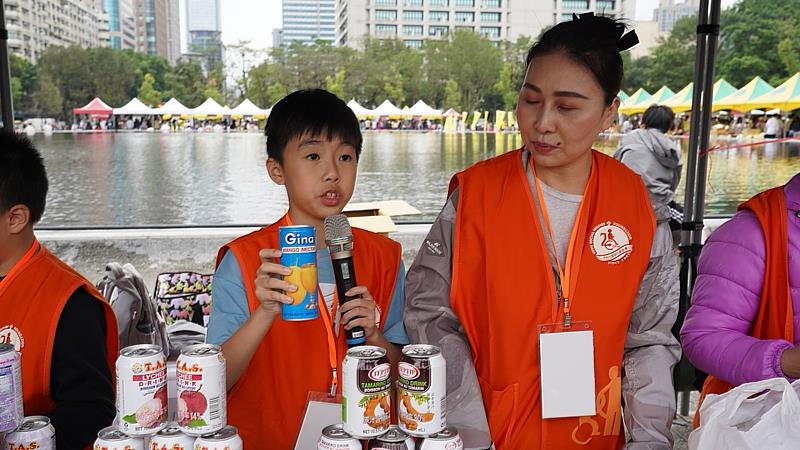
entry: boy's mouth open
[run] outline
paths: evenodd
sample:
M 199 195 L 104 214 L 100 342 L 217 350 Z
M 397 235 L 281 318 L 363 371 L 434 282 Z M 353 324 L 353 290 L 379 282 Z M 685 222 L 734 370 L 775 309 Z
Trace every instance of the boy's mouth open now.
M 336 191 L 331 190 L 326 192 L 322 196 L 322 202 L 325 206 L 334 207 L 340 203 L 341 199 L 341 195 Z

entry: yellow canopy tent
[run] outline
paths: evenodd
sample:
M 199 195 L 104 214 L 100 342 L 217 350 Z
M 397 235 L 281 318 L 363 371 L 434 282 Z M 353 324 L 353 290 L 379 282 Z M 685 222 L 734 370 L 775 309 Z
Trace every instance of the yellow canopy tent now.
M 757 76 L 737 91 L 732 94 L 720 99 L 713 104 L 713 110 L 730 110 L 747 111 L 762 105 L 759 103 L 755 103 L 756 100 L 774 89 L 774 88 L 762 79 Z
M 618 94 L 618 98 L 619 97 L 621 102 L 623 102 L 629 98 L 630 97 L 627 93 L 622 90 L 620 90 Z
M 676 113 L 684 112 L 690 110 L 692 101 L 693 91 L 693 82 L 691 82 L 677 93 L 662 103 L 663 105 L 671 108 Z
M 800 73 L 797 73 L 772 91 L 765 94 L 753 100 L 753 102 L 764 108 L 777 108 L 785 111 L 789 111 L 800 108 Z
M 620 104 L 619 112 L 629 115 L 636 112 L 628 112 L 637 104 L 646 102 L 653 96 L 643 89 L 641 88 L 638 90 L 627 99 Z
M 628 106 L 623 111 L 620 107 L 620 111 L 628 115 L 644 112 L 648 107 L 654 104 L 660 104 L 672 97 L 675 93 L 665 86 L 664 86 L 650 97 L 646 98 L 641 101 Z

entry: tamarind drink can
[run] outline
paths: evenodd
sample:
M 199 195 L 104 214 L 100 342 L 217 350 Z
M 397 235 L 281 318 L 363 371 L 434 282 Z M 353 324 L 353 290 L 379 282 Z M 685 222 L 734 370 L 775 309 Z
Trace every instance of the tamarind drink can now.
M 150 442 L 147 448 L 150 450 L 192 450 L 196 439 L 183 433 L 175 422 L 169 422 L 167 426 L 155 435 L 151 437 Z
M 371 441 L 368 446 L 368 450 L 415 450 L 415 445 L 414 438 L 402 431 L 398 426 L 393 424 L 389 428 L 387 432 Z
M 226 393 L 226 362 L 219 346 L 210 344 L 196 344 L 184 348 L 177 360 L 176 366 L 177 401 L 175 418 L 181 431 L 190 436 L 210 434 L 222 429 L 227 424 Z
M 93 450 L 145 450 L 145 444 L 143 438 L 139 438 L 128 435 L 115 426 L 110 426 L 99 431 L 98 436 L 93 446 Z
M 13 450 L 56 450 L 55 430 L 51 423 L 49 418 L 44 416 L 31 416 L 24 418 L 20 426 L 15 430 L 7 434 L 5 438 L 5 448 Z
M 398 364 L 397 407 L 398 420 L 400 428 L 407 433 L 414 436 L 427 436 L 442 431 L 446 426 L 446 364 L 439 348 L 431 345 L 418 344 L 405 346 L 402 351 L 403 357 Z
M 385 349 L 374 346 L 359 346 L 348 349 L 342 367 L 342 413 L 344 431 L 357 438 L 365 439 L 379 436 L 388 430 L 391 420 L 391 385 L 390 378 L 391 368 Z
M 243 450 L 243 443 L 241 438 L 239 437 L 237 428 L 233 426 L 229 425 L 211 434 L 203 435 L 197 438 L 194 445 L 194 450 Z
M 362 450 L 363 448 L 361 442 L 344 431 L 342 424 L 335 424 L 324 428 L 320 437 L 317 448 L 319 450 Z
M 464 446 L 462 440 L 457 431 L 454 427 L 447 427 L 440 432 L 424 439 L 419 447 L 419 450 L 463 450 Z
M 118 426 L 120 430 L 131 436 L 142 436 L 156 433 L 166 425 L 168 414 L 168 398 L 166 360 L 160 346 L 156 345 L 143 344 L 130 346 L 122 349 L 116 363 L 116 382 L 117 390 L 116 407 L 118 418 Z
M 21 425 L 24 419 L 22 382 L 21 371 L 21 358 L 19 353 L 15 349 L 14 345 L 10 343 L 0 343 L 0 434 L 14 430 Z
M 319 315 L 318 302 L 318 289 L 316 251 L 316 232 L 314 226 L 304 225 L 279 227 L 279 236 L 281 256 L 280 264 L 288 267 L 292 270 L 289 275 L 284 276 L 284 280 L 298 287 L 295 291 L 285 293 L 293 300 L 293 304 L 282 304 L 282 319 L 288 321 L 300 321 L 316 319 Z

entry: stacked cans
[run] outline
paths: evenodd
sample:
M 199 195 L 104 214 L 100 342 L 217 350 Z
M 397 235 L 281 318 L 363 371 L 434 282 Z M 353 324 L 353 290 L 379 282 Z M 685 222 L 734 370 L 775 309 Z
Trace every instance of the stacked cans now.
M 385 349 L 371 346 L 352 347 L 344 358 L 342 379 L 343 383 L 342 410 L 343 424 L 332 425 L 324 429 L 318 443 L 318 450 L 352 450 L 364 448 L 361 440 L 369 440 L 367 448 L 371 450 L 463 450 L 463 443 L 455 428 L 446 426 L 446 370 L 445 361 L 438 347 L 427 345 L 408 345 L 403 348 L 403 356 L 398 365 L 397 399 L 395 412 L 399 425 L 391 424 L 392 415 L 391 370 Z
M 235 427 L 227 426 L 226 383 L 226 363 L 219 346 L 207 344 L 198 344 L 184 348 L 176 362 L 177 404 L 175 414 L 176 422 L 168 423 L 168 395 L 166 360 L 160 347 L 155 345 L 138 345 L 127 347 L 121 351 L 117 363 L 117 414 L 117 425 L 100 431 L 93 450 L 141 449 L 162 450 L 189 450 L 193 448 L 204 450 L 242 450 L 242 442 Z

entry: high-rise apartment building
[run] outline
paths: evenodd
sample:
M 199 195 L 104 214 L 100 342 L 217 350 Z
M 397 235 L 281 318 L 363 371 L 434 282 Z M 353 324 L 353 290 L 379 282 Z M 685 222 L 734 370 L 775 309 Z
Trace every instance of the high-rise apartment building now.
M 677 4 L 675 0 L 660 0 L 659 7 L 654 10 L 654 21 L 658 22 L 659 32 L 664 33 L 670 33 L 674 26 L 675 22 L 684 17 L 688 16 L 697 15 L 699 11 L 700 0 L 687 0 Z
M 187 54 L 204 57 L 209 64 L 216 64 L 222 61 L 221 18 L 221 0 L 186 0 L 187 44 Z
M 166 22 L 167 44 L 167 58 L 173 65 L 181 56 L 181 37 L 180 14 L 180 5 L 179 0 L 166 0 Z
M 110 46 L 115 49 L 137 49 L 137 40 L 136 21 L 133 0 L 102 0 L 102 7 L 104 11 L 108 16 L 110 42 Z
M 336 0 L 282 0 L 282 44 L 290 44 L 294 42 L 309 43 L 319 40 L 334 42 L 336 36 L 335 29 L 336 25 L 335 20 Z
M 108 17 L 94 0 L 5 0 L 5 15 L 8 32 L 8 46 L 10 52 L 35 62 L 48 46 L 63 46 L 78 45 L 85 48 L 103 46 L 109 44 Z
M 522 36 L 536 37 L 545 28 L 561 21 L 571 19 L 573 13 L 592 11 L 620 17 L 634 16 L 633 0 L 555 0 L 551 1 L 513 0 L 337 0 L 336 11 L 336 45 L 358 46 L 360 39 L 366 36 L 378 38 L 399 38 L 412 47 L 421 47 L 424 40 L 443 38 L 460 29 L 479 33 L 493 41 L 514 40 Z
M 167 58 L 167 4 L 166 0 L 134 0 L 134 12 L 136 32 L 136 51 L 144 54 L 161 56 Z

